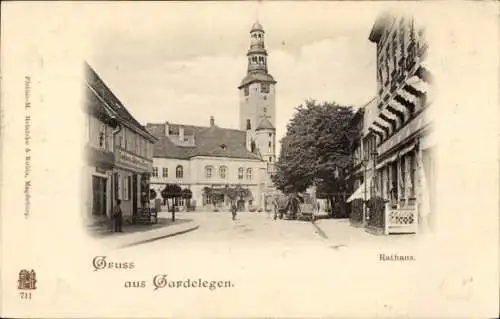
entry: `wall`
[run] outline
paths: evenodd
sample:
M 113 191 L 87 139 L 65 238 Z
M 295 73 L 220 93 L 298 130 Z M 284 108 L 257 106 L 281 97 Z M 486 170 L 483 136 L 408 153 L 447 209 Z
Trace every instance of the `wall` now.
M 159 173 L 161 177 L 162 167 L 167 167 L 169 171 L 169 178 L 160 178 L 151 177 L 151 188 L 155 190 L 159 199 L 160 193 L 163 188 L 165 183 L 175 183 L 184 188 L 188 188 L 192 191 L 194 199 L 198 207 L 202 205 L 203 188 L 212 185 L 236 185 L 240 184 L 250 189 L 254 197 L 254 205 L 257 205 L 260 198 L 260 185 L 265 182 L 266 175 L 265 172 L 267 163 L 256 160 L 237 159 L 218 157 L 196 157 L 189 160 L 183 160 L 159 158 L 154 158 L 154 166 L 159 168 Z M 184 168 L 184 179 L 178 181 L 175 177 L 175 167 L 182 164 Z M 207 178 L 205 174 L 205 166 L 212 166 L 212 178 Z M 219 168 L 226 165 L 226 178 L 222 179 L 219 175 Z M 238 179 L 238 168 L 243 167 L 244 171 L 243 179 Z M 252 180 L 247 180 L 247 168 L 252 168 Z
M 255 130 L 261 116 L 265 114 L 269 116 L 269 120 L 275 125 L 276 114 L 275 101 L 275 84 L 270 84 L 269 93 L 260 93 L 260 83 L 256 82 L 249 85 L 249 95 L 245 97 L 244 88 L 240 89 L 240 130 L 246 130 L 246 119 L 250 119 L 252 130 Z M 267 112 L 263 112 L 265 107 Z
M 272 161 L 274 164 L 275 160 L 275 132 L 271 130 L 261 130 L 256 133 L 256 144 L 259 148 L 260 152 L 263 157 L 264 161 L 269 162 L 269 157 L 272 157 Z M 271 146 L 269 149 L 269 142 L 271 142 Z M 271 137 L 269 137 L 269 134 L 271 134 Z

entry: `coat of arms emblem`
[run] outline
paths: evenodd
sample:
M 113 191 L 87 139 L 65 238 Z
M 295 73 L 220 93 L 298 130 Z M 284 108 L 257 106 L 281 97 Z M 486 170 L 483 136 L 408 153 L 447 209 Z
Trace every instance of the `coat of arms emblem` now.
M 24 269 L 19 272 L 18 287 L 18 289 L 25 290 L 35 290 L 36 288 L 36 282 L 37 282 L 36 278 L 36 274 L 34 270 L 32 269 L 30 270 Z

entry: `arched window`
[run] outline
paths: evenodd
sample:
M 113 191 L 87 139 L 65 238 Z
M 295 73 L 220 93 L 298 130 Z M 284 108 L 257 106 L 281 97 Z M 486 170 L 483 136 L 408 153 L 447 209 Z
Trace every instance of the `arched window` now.
M 244 169 L 245 168 L 242 167 L 238 168 L 238 178 L 239 180 L 243 180 L 244 174 Z
M 221 166 L 219 169 L 219 174 L 220 178 L 225 179 L 227 175 L 227 167 L 225 166 Z
M 213 167 L 211 166 L 206 166 L 205 169 L 205 177 L 208 178 L 212 178 Z
M 182 179 L 183 177 L 183 167 L 180 165 L 176 167 L 176 178 L 178 179 Z
M 246 175 L 247 180 L 251 180 L 252 178 L 252 170 L 253 169 L 249 168 L 247 170 L 247 177 Z

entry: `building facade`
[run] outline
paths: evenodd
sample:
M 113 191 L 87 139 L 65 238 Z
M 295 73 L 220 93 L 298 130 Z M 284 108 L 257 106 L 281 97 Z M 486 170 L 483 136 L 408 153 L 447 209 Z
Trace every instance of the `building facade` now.
M 247 143 L 250 132 L 217 127 L 215 120 L 212 116 L 207 127 L 168 123 L 154 124 L 147 124 L 148 131 L 158 139 L 158 143 L 154 146 L 153 170 L 150 187 L 154 190 L 155 198 L 150 198 L 151 202 L 161 197 L 161 192 L 167 184 L 176 184 L 183 188 L 191 189 L 192 195 L 191 203 L 197 209 L 227 208 L 229 201 L 224 195 L 223 191 L 226 186 L 233 187 L 240 186 L 249 190 L 251 195 L 240 203 L 240 209 L 266 209 L 265 189 L 267 174 L 267 165 L 258 152 Z M 181 199 L 178 204 L 180 210 L 187 208 L 185 202 Z M 207 194 L 208 187 L 211 195 Z
M 87 158 L 84 176 L 89 187 L 87 191 L 87 203 L 89 215 L 95 219 L 105 219 L 110 218 L 115 199 L 120 199 L 124 218 L 131 221 L 138 210 L 146 204 L 149 187 L 149 180 L 152 168 L 153 145 L 156 141 L 155 137 L 148 133 L 146 129 L 134 119 L 117 97 L 110 90 L 94 70 L 86 63 L 86 88 L 85 125 L 87 142 L 86 147 Z
M 431 228 L 434 212 L 433 196 L 435 181 L 433 150 L 435 144 L 433 140 L 432 121 L 429 110 L 432 106 L 431 88 L 432 76 L 425 62 L 428 55 L 428 45 L 425 38 L 425 28 L 417 23 L 413 16 L 401 14 L 386 14 L 378 18 L 372 29 L 369 40 L 376 44 L 377 68 L 377 89 L 376 107 L 371 112 L 370 117 L 376 119 L 366 122 L 367 133 L 363 140 L 364 153 L 375 169 L 370 191 L 372 195 L 380 196 L 389 201 L 385 218 L 385 232 L 414 232 Z
M 155 196 L 159 198 L 162 189 L 170 182 L 191 190 L 193 198 L 191 204 L 207 209 L 214 206 L 227 207 L 228 199 L 223 194 L 223 188 L 227 186 L 231 187 L 240 186 L 249 190 L 251 195 L 239 204 L 241 209 L 270 210 L 272 206 L 272 197 L 275 193 L 271 177 L 274 172 L 276 157 L 276 105 L 275 79 L 268 73 L 267 59 L 268 55 L 264 40 L 264 31 L 260 22 L 255 22 L 250 31 L 250 47 L 247 53 L 248 60 L 247 73 L 238 87 L 240 104 L 239 130 L 219 128 L 211 116 L 209 126 L 198 126 L 168 123 L 152 123 L 147 125 L 148 131 L 159 139 L 154 149 L 153 177 L 151 181 Z M 186 206 L 181 199 L 178 206 Z M 207 195 L 207 188 L 212 189 Z

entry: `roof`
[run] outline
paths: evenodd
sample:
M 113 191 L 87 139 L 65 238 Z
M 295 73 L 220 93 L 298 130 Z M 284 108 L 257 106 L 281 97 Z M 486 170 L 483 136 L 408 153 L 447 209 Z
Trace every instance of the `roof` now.
M 138 122 L 128 111 L 122 103 L 113 93 L 95 71 L 88 63 L 85 63 L 86 71 L 86 81 L 88 85 L 87 90 L 89 101 L 98 97 L 104 103 L 99 103 L 102 108 L 109 108 L 119 121 L 127 123 L 131 128 L 148 137 L 153 143 L 156 139 L 147 131 L 145 127 Z
M 249 32 L 258 31 L 264 32 L 264 30 L 262 26 L 259 22 L 260 21 L 256 21 L 253 25 L 252 24 L 251 31 Z
M 391 14 L 387 12 L 385 12 L 380 15 L 377 18 L 373 26 L 369 36 L 369 40 L 372 42 L 376 43 L 380 40 L 381 36 L 386 28 L 388 27 L 393 18 Z
M 238 87 L 239 88 L 241 88 L 254 82 L 261 82 L 276 83 L 276 82 L 272 76 L 272 75 L 262 71 L 251 71 L 245 76 Z
M 267 117 L 263 117 L 259 122 L 258 127 L 257 125 L 256 131 L 261 130 L 266 130 L 264 129 L 271 130 L 275 130 L 274 126 L 272 124 Z
M 246 149 L 246 132 L 232 129 L 221 128 L 216 125 L 208 127 L 174 124 L 167 123 L 171 132 L 173 128 L 183 127 L 190 130 L 194 133 L 195 146 L 180 146 L 171 141 L 165 134 L 165 124 L 149 123 L 145 126 L 150 133 L 154 135 L 159 141 L 154 145 L 153 157 L 183 159 L 188 159 L 198 156 L 223 157 L 245 159 L 262 160 L 259 155 L 251 152 Z

